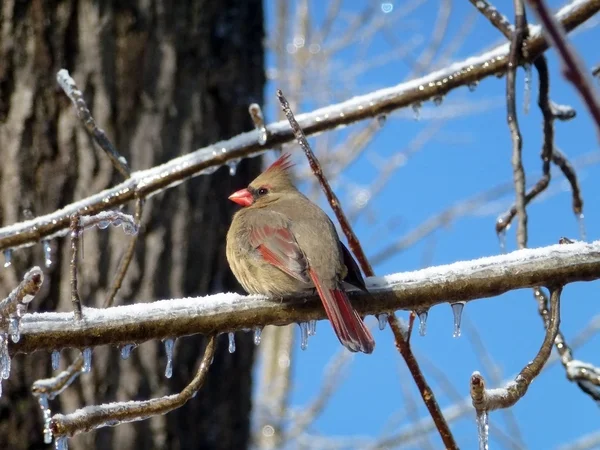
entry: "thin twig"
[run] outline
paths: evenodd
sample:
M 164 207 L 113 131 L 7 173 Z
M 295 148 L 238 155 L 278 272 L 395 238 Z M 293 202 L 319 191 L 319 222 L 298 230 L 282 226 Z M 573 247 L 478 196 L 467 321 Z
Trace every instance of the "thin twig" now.
M 79 321 L 82 320 L 82 308 L 78 290 L 77 268 L 78 256 L 78 249 L 79 245 L 81 228 L 80 225 L 80 217 L 78 214 L 74 214 L 71 218 L 71 224 L 70 228 L 71 232 L 71 250 L 70 273 L 71 295 L 71 303 L 72 301 L 75 319 Z
M 344 233 L 347 238 L 350 247 L 366 276 L 370 277 L 374 276 L 374 272 L 364 253 L 363 249 L 336 196 L 323 173 L 321 167 L 310 146 L 290 107 L 281 90 L 277 90 L 277 96 L 299 144 L 303 150 L 315 175 L 319 181 L 331 207 L 336 215 Z M 404 336 L 399 323 L 394 313 L 388 313 L 388 321 L 394 335 L 397 348 L 403 357 L 426 405 L 439 431 L 441 438 L 447 449 L 458 449 L 457 445 L 432 391 L 428 385 L 408 342 L 409 335 Z
M 560 361 L 565 369 L 567 377 L 570 381 L 574 381 L 584 393 L 588 394 L 594 401 L 600 402 L 600 370 L 589 364 L 574 360 L 572 351 L 566 341 L 564 336 L 559 329 L 554 340 L 554 345 L 560 357 Z M 538 303 L 538 308 L 539 314 L 543 321 L 546 328 L 550 320 L 549 302 L 547 295 L 543 292 L 541 288 L 534 288 L 534 296 Z
M 499 30 L 506 38 L 510 40 L 512 36 L 514 28 L 510 23 L 506 16 L 501 13 L 489 2 L 485 0 L 469 0 L 490 22 L 493 26 Z
M 549 166 L 550 160 L 560 168 L 570 183 L 572 189 L 574 213 L 578 216 L 582 213 L 583 202 L 581 197 L 576 174 L 564 155 L 557 150 L 554 145 L 554 130 L 553 123 L 555 119 L 566 121 L 572 119 L 575 115 L 575 111 L 569 107 L 564 107 L 554 104 L 549 97 L 549 78 L 546 57 L 541 55 L 533 61 L 539 76 L 539 89 L 538 104 L 543 116 L 544 142 L 542 152 L 543 166 L 542 170 L 543 174 L 536 184 L 525 196 L 525 205 L 546 189 L 549 184 L 551 175 Z M 513 28 L 505 17 L 501 14 L 486 0 L 470 0 L 508 40 L 512 39 Z M 505 231 L 517 213 L 517 209 L 515 204 L 496 221 L 496 232 L 501 233 Z M 553 154 L 558 151 L 558 155 Z
M 20 318 L 25 312 L 28 304 L 32 301 L 34 297 L 39 291 L 44 279 L 42 270 L 37 265 L 28 271 L 23 277 L 23 279 L 17 287 L 11 291 L 9 295 L 0 302 L 0 321 L 3 322 L 12 317 L 16 317 Z
M 560 318 L 560 298 L 562 287 L 556 287 L 551 289 L 551 296 L 550 300 L 551 308 L 549 321 L 543 342 L 539 351 L 532 361 L 525 366 L 516 377 L 514 382 L 503 388 L 490 390 L 485 388 L 485 383 L 482 376 L 477 372 L 472 375 L 471 380 L 471 395 L 473 406 L 478 413 L 482 411 L 491 411 L 497 409 L 506 408 L 515 404 L 518 400 L 524 396 L 530 384 L 539 374 L 550 356 L 555 338 L 559 328 Z
M 86 320 L 74 323 L 72 313 L 51 312 L 24 315 L 21 325 L 21 340 L 10 347 L 11 353 L 23 353 L 69 347 L 82 348 L 109 344 L 115 346 L 196 334 L 211 334 L 272 325 L 280 325 L 326 319 L 325 313 L 317 296 L 290 297 L 281 302 L 258 296 L 247 296 L 231 293 L 223 293 L 204 297 L 162 300 L 147 303 L 147 299 L 137 299 L 135 304 L 102 309 L 84 308 Z M 426 309 L 438 304 L 472 300 L 496 296 L 512 290 L 547 285 L 553 283 L 566 284 L 577 281 L 590 281 L 600 278 L 600 240 L 592 243 L 579 242 L 569 245 L 560 245 L 516 251 L 506 255 L 500 255 L 415 271 L 366 279 L 368 292 L 348 291 L 352 304 L 361 315 L 378 314 L 401 309 L 408 311 Z
M 573 211 L 577 217 L 582 214 L 583 202 L 575 170 L 567 160 L 565 155 L 554 146 L 554 119 L 569 120 L 574 116 L 574 112 L 571 108 L 558 106 L 552 103 L 549 97 L 549 77 L 546 57 L 542 54 L 534 63 L 539 75 L 539 89 L 538 104 L 543 116 L 543 132 L 544 138 L 541 156 L 542 160 L 542 176 L 538 181 L 525 195 L 525 206 L 548 187 L 551 178 L 550 161 L 559 167 L 571 185 Z M 501 233 L 505 231 L 512 221 L 516 214 L 516 205 L 512 205 L 509 210 L 499 217 L 496 223 L 496 232 Z
M 76 380 L 83 368 L 83 358 L 80 353 L 76 358 L 66 369 L 55 376 L 50 378 L 37 380 L 32 384 L 32 393 L 37 396 L 42 395 L 47 395 L 49 399 L 52 399 L 59 395 Z
M 441 410 L 432 390 L 426 380 L 413 353 L 407 340 L 408 334 L 405 336 L 403 328 L 394 313 L 388 316 L 388 321 L 395 338 L 396 347 L 403 357 L 410 372 L 415 382 L 423 400 L 434 422 L 444 444 L 447 449 L 459 449 L 451 432 L 447 422 Z
M 0 251 L 8 249 L 34 245 L 43 239 L 65 234 L 69 226 L 70 217 L 73 213 L 92 214 L 127 203 L 139 195 L 144 197 L 177 185 L 190 177 L 210 173 L 217 167 L 230 161 L 262 153 L 267 149 L 293 140 L 294 136 L 286 120 L 266 126 L 270 136 L 264 147 L 258 143 L 258 133 L 254 130 L 214 144 L 150 169 L 132 173 L 130 179 L 112 188 L 79 201 L 47 215 L 6 227 L 0 228 Z M 465 86 L 506 70 L 508 50 L 507 45 L 502 45 L 489 52 L 463 60 L 421 78 L 403 83 L 301 115 L 297 119 L 305 134 L 310 135 L 368 118 L 372 118 L 446 93 L 456 88 Z M 588 0 L 570 4 L 561 9 L 557 14 L 567 30 L 572 30 L 595 14 L 600 8 L 600 0 Z M 527 42 L 527 61 L 533 60 L 547 48 L 547 44 L 538 28 L 531 28 L 531 38 Z
M 136 231 L 131 238 L 127 249 L 121 260 L 111 287 L 109 294 L 106 299 L 104 305 L 105 308 L 113 305 L 116 296 L 122 284 L 134 254 L 136 244 L 139 237 L 140 233 Z M 135 223 L 138 231 L 141 229 L 141 218 L 143 210 L 144 200 L 138 196 L 135 206 Z
M 479 362 L 485 371 L 489 376 L 493 385 L 499 387 L 502 383 L 502 375 L 501 370 L 493 360 L 491 354 L 484 344 L 482 339 L 476 327 L 465 317 L 463 321 L 466 326 L 468 332 L 469 340 L 471 344 Z M 510 435 L 516 442 L 518 448 L 525 448 L 524 440 L 517 420 L 512 409 L 504 409 L 503 412 L 505 421 Z
M 119 154 L 106 135 L 104 131 L 97 126 L 87 106 L 82 93 L 77 87 L 74 80 L 66 69 L 60 69 L 57 74 L 57 82 L 72 102 L 78 116 L 87 130 L 102 149 L 106 153 L 114 167 L 122 174 L 125 179 L 131 177 L 131 171 L 125 158 Z
M 216 349 L 216 337 L 212 335 L 208 338 L 208 342 L 197 372 L 194 378 L 180 393 L 144 401 L 136 401 L 113 403 L 85 407 L 67 415 L 57 414 L 52 417 L 50 427 L 54 436 L 58 439 L 107 426 L 113 426 L 123 423 L 144 420 L 150 417 L 167 413 L 182 406 L 197 393 L 204 383 Z
M 522 161 L 522 139 L 517 116 L 515 85 L 516 81 L 516 73 L 522 53 L 524 39 L 527 37 L 526 18 L 523 0 L 514 0 L 515 18 L 515 27 L 511 37 L 508 67 L 506 77 L 507 121 L 511 136 L 512 144 L 512 156 L 511 160 L 513 169 L 513 175 L 516 199 L 515 206 L 518 218 L 517 233 L 517 243 L 519 249 L 527 247 L 527 217 L 525 193 L 526 191 L 526 185 L 525 174 Z
M 600 100 L 588 73 L 576 52 L 569 43 L 563 26 L 557 21 L 543 0 L 527 0 L 532 9 L 542 24 L 544 32 L 558 53 L 563 65 L 563 73 L 566 79 L 571 82 L 582 98 L 596 125 L 599 139 L 600 137 Z
M 346 235 L 350 249 L 356 256 L 358 261 L 366 276 L 374 276 L 373 270 L 365 255 L 364 251 L 347 218 L 336 195 L 333 191 L 323 172 L 318 160 L 312 151 L 300 126 L 296 120 L 287 100 L 284 96 L 281 90 L 277 89 L 277 95 L 283 111 L 287 118 L 291 126 L 298 143 L 304 152 L 309 162 L 311 168 L 315 176 L 319 181 L 330 205 L 336 215 L 344 233 Z

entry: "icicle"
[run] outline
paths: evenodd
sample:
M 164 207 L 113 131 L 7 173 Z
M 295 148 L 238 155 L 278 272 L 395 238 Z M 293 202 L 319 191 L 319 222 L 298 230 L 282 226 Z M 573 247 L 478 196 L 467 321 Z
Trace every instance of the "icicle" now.
M 388 320 L 388 314 L 384 313 L 377 315 L 379 330 L 384 330 L 386 326 L 386 324 Z
M 496 233 L 499 241 L 500 248 L 502 253 L 506 253 L 506 236 L 508 227 Z
M 428 315 L 428 310 L 418 312 L 417 313 L 419 320 L 419 332 L 420 336 L 425 336 L 426 334 L 426 323 Z
M 227 163 L 227 164 L 229 168 L 229 172 L 230 176 L 235 176 L 237 169 L 237 167 L 239 160 L 235 159 L 233 160 L 229 160 Z
M 385 124 L 387 120 L 387 115 L 385 114 L 381 114 L 377 116 L 377 122 L 379 127 L 383 127 Z
M 478 81 L 473 81 L 468 84 L 468 88 L 470 92 L 474 92 L 476 89 L 479 83 Z
M 52 264 L 52 250 L 51 245 L 49 240 L 44 240 L 42 243 L 43 247 L 45 262 L 45 266 L 49 268 Z
M 123 228 L 123 232 L 127 235 L 133 235 L 137 234 L 138 230 L 138 226 L 137 228 L 134 224 L 128 222 L 124 222 L 122 228 Z
M 18 317 L 11 317 L 9 323 L 9 328 L 11 339 L 14 343 L 17 343 L 20 339 L 20 318 Z
M 120 353 L 121 359 L 125 360 L 129 358 L 131 351 L 137 346 L 134 344 L 127 344 L 123 346 L 122 346 L 120 350 Z
M 262 329 L 261 327 L 257 327 L 255 328 L 254 329 L 254 344 L 258 346 L 259 344 L 260 346 L 261 340 Z
M 301 335 L 301 341 L 300 345 L 302 350 L 306 350 L 308 345 L 308 323 L 306 322 L 301 322 L 299 323 Z
M 312 336 L 316 335 L 316 331 L 317 321 L 315 320 L 310 320 L 308 323 L 308 336 Z
M 97 227 L 102 230 L 108 228 L 110 224 L 110 221 L 108 220 L 102 220 L 97 223 Z
M 235 339 L 235 335 L 234 332 L 230 332 L 228 333 L 229 345 L 229 353 L 234 353 L 236 349 Z
M 443 102 L 443 96 L 439 95 L 433 98 L 433 103 L 434 101 L 435 106 L 440 106 Z
M 525 114 L 528 114 L 530 105 L 531 93 L 531 87 L 532 71 L 531 64 L 524 64 L 525 73 L 524 84 L 524 104 L 523 106 Z
M 173 366 L 173 357 L 174 339 L 166 339 L 162 342 L 164 342 L 165 352 L 167 359 L 167 363 L 165 369 L 165 378 L 172 378 Z
M 52 369 L 56 371 L 57 370 L 58 370 L 60 362 L 60 351 L 56 350 L 54 350 L 51 355 L 51 359 Z
M 476 422 L 477 422 L 478 437 L 479 445 L 479 450 L 489 450 L 489 426 L 488 422 L 489 418 L 489 414 L 488 411 L 484 411 L 480 414 L 477 414 Z
M 579 228 L 580 239 L 583 241 L 587 240 L 586 239 L 586 230 L 584 218 L 584 214 L 580 213 L 577 217 L 578 224 Z
M 11 365 L 11 361 L 8 349 L 8 336 L 5 332 L 0 335 L 0 375 L 2 379 L 8 379 L 10 375 Z
M 44 443 L 49 444 L 52 442 L 52 432 L 50 428 L 51 416 L 51 411 L 49 406 L 47 394 L 43 393 L 38 395 L 38 400 L 40 408 L 41 409 L 44 421 L 44 426 L 43 430 L 44 434 Z
M 90 348 L 85 348 L 82 352 L 83 360 L 83 365 L 82 372 L 87 373 L 91 372 L 92 353 L 92 349 Z
M 12 250 L 8 249 L 6 250 L 4 250 L 4 260 L 5 258 L 4 267 L 6 268 L 10 267 L 12 263 Z
M 413 111 L 414 119 L 418 121 L 420 118 L 420 110 L 422 105 L 421 102 L 416 102 L 411 105 Z
M 65 436 L 60 436 L 55 438 L 55 450 L 68 450 L 68 438 Z
M 454 326 L 453 337 L 457 338 L 461 336 L 461 322 L 462 314 L 465 302 L 458 302 L 456 303 L 452 303 L 451 306 L 453 312 L 454 322 Z

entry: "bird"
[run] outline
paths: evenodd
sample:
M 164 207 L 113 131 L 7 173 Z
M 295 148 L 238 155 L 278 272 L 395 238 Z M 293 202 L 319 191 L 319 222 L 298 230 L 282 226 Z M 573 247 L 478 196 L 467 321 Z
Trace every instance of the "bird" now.
M 340 240 L 333 222 L 323 210 L 304 195 L 295 187 L 289 170 L 292 165 L 289 153 L 284 153 L 246 187 L 231 194 L 228 199 L 243 207 L 234 214 L 226 239 L 226 256 L 233 274 L 247 293 L 279 298 L 292 295 L 318 293 L 328 318 L 341 344 L 353 352 L 373 353 L 375 341 L 359 314 L 352 306 L 345 291 L 345 283 L 367 292 L 363 277 L 357 264 L 350 252 Z

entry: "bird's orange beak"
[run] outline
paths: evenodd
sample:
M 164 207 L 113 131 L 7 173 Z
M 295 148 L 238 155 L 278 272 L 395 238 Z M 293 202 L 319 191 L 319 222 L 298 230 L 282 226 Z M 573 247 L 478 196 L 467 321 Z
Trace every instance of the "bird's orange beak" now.
M 228 199 L 244 207 L 251 206 L 254 201 L 253 196 L 248 189 L 242 189 L 235 192 L 228 197 Z

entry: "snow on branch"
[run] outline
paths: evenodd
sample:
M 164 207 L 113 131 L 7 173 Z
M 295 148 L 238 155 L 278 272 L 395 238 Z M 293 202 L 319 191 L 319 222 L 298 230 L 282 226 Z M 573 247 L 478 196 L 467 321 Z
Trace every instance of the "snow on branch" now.
M 166 300 L 100 309 L 85 308 L 83 321 L 75 321 L 72 313 L 36 313 L 24 315 L 21 322 L 21 340 L 10 347 L 11 353 L 28 353 L 40 350 L 53 350 L 67 347 L 86 348 L 102 345 L 124 345 L 156 339 L 167 339 L 199 333 L 207 335 L 270 325 L 282 325 L 326 318 L 318 297 L 289 297 L 284 301 L 256 296 L 245 296 L 233 293 L 221 293 L 212 296 Z M 422 270 L 366 279 L 370 294 L 354 291 L 349 293 L 354 305 L 361 314 L 376 314 L 399 310 L 420 310 L 442 303 L 474 300 L 498 295 L 511 290 L 600 279 L 600 240 L 592 243 L 577 242 L 569 245 L 556 245 L 534 249 L 524 249 L 507 254 L 433 267 Z
M 218 167 L 241 158 L 258 155 L 268 149 L 293 140 L 295 136 L 285 120 L 266 126 L 267 138 L 262 128 L 247 132 L 179 157 L 153 168 L 132 173 L 130 178 L 116 186 L 69 205 L 52 213 L 30 220 L 0 228 L 0 251 L 32 245 L 44 238 L 49 238 L 68 228 L 71 214 L 77 213 L 84 215 L 94 214 L 106 209 L 121 205 L 137 197 L 145 197 L 155 194 L 168 187 L 178 185 L 189 177 L 213 173 Z M 504 44 L 484 53 L 455 63 L 422 77 L 297 116 L 297 120 L 306 135 L 311 135 L 368 118 L 380 116 L 395 110 L 436 97 L 440 97 L 457 88 L 469 85 L 491 75 L 506 72 L 508 62 L 509 44 Z M 574 29 L 594 15 L 600 8 L 600 0 L 577 0 L 558 10 L 556 17 L 567 31 Z M 548 46 L 539 26 L 529 26 L 528 55 L 521 63 L 534 61 Z

